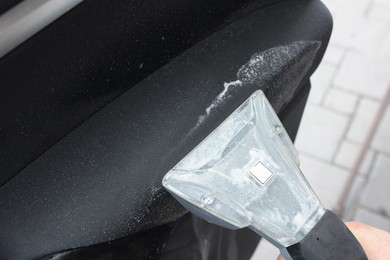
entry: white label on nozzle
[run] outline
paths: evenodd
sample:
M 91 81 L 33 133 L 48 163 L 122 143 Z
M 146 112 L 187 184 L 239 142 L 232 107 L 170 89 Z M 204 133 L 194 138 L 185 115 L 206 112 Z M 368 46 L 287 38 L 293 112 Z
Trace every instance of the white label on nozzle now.
M 272 174 L 272 172 L 267 168 L 259 161 L 248 171 L 254 177 L 263 185 L 271 178 Z

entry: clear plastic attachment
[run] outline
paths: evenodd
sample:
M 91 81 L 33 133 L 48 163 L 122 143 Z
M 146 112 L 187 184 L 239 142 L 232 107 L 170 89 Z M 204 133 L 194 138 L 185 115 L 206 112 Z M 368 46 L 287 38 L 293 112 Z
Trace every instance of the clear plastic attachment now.
M 163 186 L 191 211 L 211 222 L 232 228 L 238 228 L 249 227 L 281 246 L 286 247 L 299 242 L 312 228 L 323 215 L 325 210 L 300 171 L 298 154 L 277 116 L 262 91 L 257 91 L 234 112 L 217 128 L 163 177 Z

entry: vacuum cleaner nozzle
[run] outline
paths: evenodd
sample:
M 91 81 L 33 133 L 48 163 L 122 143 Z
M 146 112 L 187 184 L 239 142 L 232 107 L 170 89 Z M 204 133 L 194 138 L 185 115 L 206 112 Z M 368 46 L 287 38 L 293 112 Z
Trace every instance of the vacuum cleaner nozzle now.
M 163 177 L 163 185 L 183 206 L 196 215 L 212 223 L 232 229 L 249 227 L 278 247 L 286 259 L 291 259 L 291 253 L 301 259 L 328 259 L 327 256 L 336 257 L 347 248 L 351 253 L 351 259 L 355 259 L 355 252 L 364 253 L 357 242 L 351 246 L 339 244 L 333 235 L 343 236 L 343 241 L 355 241 L 354 237 L 340 220 L 332 213 L 324 208 L 300 171 L 298 155 L 289 137 L 273 109 L 262 91 L 258 90 L 254 93 L 194 149 Z M 313 234 L 319 238 L 312 241 Z
M 258 90 L 254 93 L 221 124 L 171 170 L 164 177 L 163 184 L 167 190 L 181 202 L 187 209 L 209 221 L 230 228 L 237 228 L 250 227 L 261 235 L 269 238 L 278 244 L 286 247 L 300 241 L 312 228 L 326 211 L 323 207 L 301 173 L 299 167 L 299 160 L 297 152 L 277 116 L 262 91 Z

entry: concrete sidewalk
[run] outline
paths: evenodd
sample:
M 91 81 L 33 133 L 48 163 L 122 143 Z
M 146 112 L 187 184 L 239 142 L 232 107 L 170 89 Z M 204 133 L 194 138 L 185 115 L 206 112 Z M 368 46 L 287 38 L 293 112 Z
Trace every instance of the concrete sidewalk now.
M 340 198 L 342 192 L 348 185 L 347 181 L 353 167 L 357 165 L 358 154 L 364 150 L 363 143 L 371 131 L 374 135 L 366 150 L 357 175 L 351 183 L 352 187 L 344 200 L 345 209 L 342 217 L 346 220 L 356 220 L 385 230 L 390 231 L 390 107 L 388 100 L 378 128 L 371 127 L 390 84 L 390 0 L 324 0 L 334 18 L 334 28 L 328 49 L 322 63 L 312 78 L 312 88 L 296 141 L 296 147 L 300 155 L 302 171 L 326 208 L 333 209 Z M 263 240 L 251 259 L 275 259 L 279 253 L 272 245 Z

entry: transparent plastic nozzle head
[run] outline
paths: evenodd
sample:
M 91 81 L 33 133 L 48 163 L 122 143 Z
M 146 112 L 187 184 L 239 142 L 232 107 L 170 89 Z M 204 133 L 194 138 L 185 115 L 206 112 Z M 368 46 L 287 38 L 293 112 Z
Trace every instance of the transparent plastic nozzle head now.
M 263 92 L 259 90 L 254 93 L 217 128 L 163 177 L 163 186 L 188 209 L 195 214 L 213 223 L 234 229 L 246 227 L 250 227 L 279 247 L 287 247 L 300 241 L 312 228 L 322 216 L 325 210 L 300 171 L 298 155 L 285 130 Z

